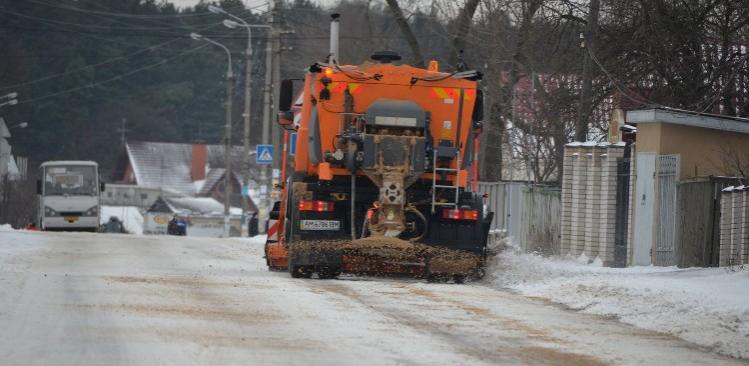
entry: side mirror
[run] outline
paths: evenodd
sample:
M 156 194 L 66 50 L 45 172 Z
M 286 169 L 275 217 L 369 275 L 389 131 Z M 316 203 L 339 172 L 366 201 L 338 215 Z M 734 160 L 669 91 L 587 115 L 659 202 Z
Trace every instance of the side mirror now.
M 104 192 L 106 187 L 106 184 L 104 182 L 100 182 L 100 192 Z
M 289 79 L 281 81 L 279 96 L 279 111 L 285 112 L 291 110 L 292 103 L 293 99 L 294 89 L 293 80 L 287 80 Z
M 476 99 L 472 115 L 472 121 L 483 121 L 484 117 L 484 99 L 483 90 L 476 88 Z
M 42 184 L 41 180 L 37 180 L 36 182 L 36 186 L 37 194 L 41 195 L 42 193 Z
M 278 115 L 278 124 L 282 126 L 289 126 L 293 124 L 294 122 L 294 113 L 291 111 L 280 111 Z
M 280 201 L 276 201 L 273 205 L 272 209 L 269 213 L 269 219 L 272 220 L 278 220 L 280 216 Z

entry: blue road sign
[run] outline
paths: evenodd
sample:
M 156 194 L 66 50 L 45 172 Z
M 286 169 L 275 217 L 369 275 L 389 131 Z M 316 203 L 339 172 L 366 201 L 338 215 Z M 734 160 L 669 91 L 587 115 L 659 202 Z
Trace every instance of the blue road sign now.
M 273 145 L 256 145 L 256 164 L 272 164 L 273 158 Z
M 296 151 L 297 133 L 296 132 L 292 132 L 289 137 L 289 154 L 290 156 L 294 156 Z

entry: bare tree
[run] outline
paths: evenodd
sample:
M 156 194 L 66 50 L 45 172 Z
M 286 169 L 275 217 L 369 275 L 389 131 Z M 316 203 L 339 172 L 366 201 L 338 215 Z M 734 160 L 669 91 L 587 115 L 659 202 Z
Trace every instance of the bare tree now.
M 471 28 L 472 20 L 480 2 L 480 0 L 467 0 L 464 6 L 460 12 L 457 20 L 455 36 L 453 40 L 453 51 L 450 56 L 449 61 L 451 65 L 457 65 L 457 57 L 466 47 L 466 38 Z
M 418 40 L 414 34 L 409 23 L 400 6 L 397 0 L 385 0 L 392 13 L 399 28 L 406 40 L 412 52 L 412 64 L 417 67 L 425 67 L 425 63 Z

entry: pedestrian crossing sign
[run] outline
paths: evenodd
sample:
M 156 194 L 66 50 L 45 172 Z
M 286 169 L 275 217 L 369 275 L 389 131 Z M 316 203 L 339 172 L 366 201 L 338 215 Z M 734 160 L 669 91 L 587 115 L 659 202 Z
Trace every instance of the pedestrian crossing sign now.
M 273 145 L 256 145 L 256 164 L 272 164 L 273 158 Z

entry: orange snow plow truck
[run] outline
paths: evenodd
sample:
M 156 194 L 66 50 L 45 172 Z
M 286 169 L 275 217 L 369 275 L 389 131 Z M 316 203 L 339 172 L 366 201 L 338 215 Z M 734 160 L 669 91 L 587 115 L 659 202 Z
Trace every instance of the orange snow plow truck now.
M 467 70 L 441 72 L 433 60 L 427 69 L 393 64 L 402 57 L 389 51 L 374 53 L 371 61 L 359 66 L 338 65 L 338 15 L 333 15 L 331 26 L 331 51 L 326 61 L 313 64 L 305 72 L 302 89 L 295 94 L 293 81 L 283 81 L 281 87 L 279 122 L 285 129 L 280 202 L 276 203 L 271 213 L 265 251 L 268 267 L 274 270 L 288 270 L 292 277 L 310 278 L 315 272 L 320 278 L 334 278 L 342 273 L 403 274 L 435 280 L 442 279 L 462 282 L 465 278 L 481 274 L 486 253 L 488 233 L 493 214 L 486 209 L 484 198 L 476 193 L 478 137 L 482 124 L 482 94 L 478 86 L 479 72 Z

